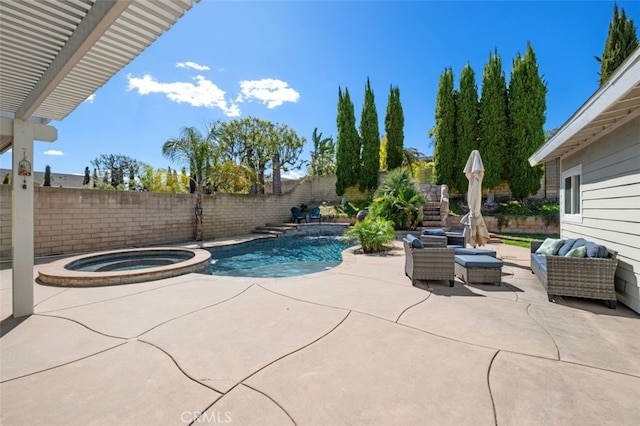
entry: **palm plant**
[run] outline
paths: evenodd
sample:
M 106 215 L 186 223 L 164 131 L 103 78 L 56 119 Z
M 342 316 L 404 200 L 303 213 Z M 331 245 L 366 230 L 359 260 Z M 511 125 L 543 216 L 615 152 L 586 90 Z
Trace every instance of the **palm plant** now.
M 215 143 L 218 134 L 219 122 L 214 122 L 205 135 L 193 127 L 183 127 L 180 137 L 167 140 L 163 145 L 162 150 L 163 156 L 176 163 L 181 164 L 188 164 L 190 175 L 195 187 L 196 198 L 195 213 L 195 240 L 200 241 L 203 239 L 202 221 L 202 199 L 203 185 L 206 180 L 207 165 L 213 155 Z
M 315 127 L 312 135 L 312 140 L 314 148 L 311 154 L 311 160 L 308 171 L 310 175 L 319 175 L 317 176 L 334 174 L 336 169 L 335 158 L 335 144 L 332 137 L 323 137 L 322 132 L 318 133 L 318 129 Z
M 426 160 L 428 157 L 417 149 L 418 148 L 411 147 L 403 149 L 403 166 L 411 166 L 413 163 Z
M 380 217 L 372 217 L 368 216 L 362 221 L 356 222 L 354 226 L 346 231 L 344 235 L 348 238 L 358 240 L 362 248 L 365 253 L 373 253 L 382 251 L 386 245 L 395 239 L 395 233 L 393 223 Z
M 392 221 L 396 229 L 414 228 L 422 219 L 422 207 L 425 203 L 424 196 L 415 188 L 415 182 L 407 168 L 398 168 L 389 172 L 375 193 L 373 202 L 370 208 L 370 213 L 375 217 L 380 217 Z

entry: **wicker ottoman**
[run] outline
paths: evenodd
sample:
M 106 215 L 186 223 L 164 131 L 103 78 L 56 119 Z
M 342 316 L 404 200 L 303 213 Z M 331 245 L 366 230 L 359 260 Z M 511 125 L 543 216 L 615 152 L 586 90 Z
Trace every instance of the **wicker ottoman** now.
M 468 284 L 479 283 L 495 283 L 501 286 L 501 271 L 503 263 L 499 259 L 486 255 L 455 255 L 455 274 Z

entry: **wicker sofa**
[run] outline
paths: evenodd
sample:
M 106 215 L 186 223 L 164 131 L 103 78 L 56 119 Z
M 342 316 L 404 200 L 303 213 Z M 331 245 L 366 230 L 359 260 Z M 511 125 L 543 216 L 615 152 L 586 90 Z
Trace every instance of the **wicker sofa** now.
M 614 277 L 618 263 L 617 252 L 606 248 L 605 257 L 568 257 L 561 255 L 542 255 L 536 253 L 541 244 L 540 242 L 530 242 L 531 270 L 541 282 L 547 291 L 549 301 L 554 301 L 555 296 L 567 296 L 605 300 L 611 309 L 616 309 L 616 296 L 614 284 Z
M 455 278 L 454 273 L 454 258 L 455 254 L 453 248 L 439 247 L 418 248 L 413 246 L 412 242 L 405 238 L 403 240 L 405 255 L 405 275 L 411 279 L 414 286 L 417 280 L 443 280 L 449 282 L 449 286 L 453 287 Z

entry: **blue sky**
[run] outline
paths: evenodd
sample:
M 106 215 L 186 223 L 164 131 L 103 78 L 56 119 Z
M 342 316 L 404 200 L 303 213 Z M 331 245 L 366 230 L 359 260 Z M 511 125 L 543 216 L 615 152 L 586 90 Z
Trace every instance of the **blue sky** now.
M 204 131 L 207 124 L 216 119 L 228 120 L 238 117 L 255 116 L 292 127 L 308 140 L 301 159 L 309 159 L 313 128 L 335 139 L 338 86 L 349 89 L 359 124 L 367 76 L 374 91 L 382 136 L 389 86 L 399 86 L 405 118 L 405 145 L 429 155 L 434 151 L 427 134 L 434 124 L 436 94 L 440 75 L 447 66 L 453 69 L 457 85 L 461 69 L 469 62 L 474 69 L 480 94 L 482 73 L 490 53 L 497 47 L 508 82 L 513 58 L 531 42 L 536 53 L 540 72 L 548 85 L 546 130 L 560 126 L 597 90 L 599 65 L 593 57 L 602 53 L 614 2 L 610 1 L 447 1 L 339 1 L 321 2 L 299 1 L 230 1 L 202 0 L 165 34 L 62 121 L 50 123 L 59 130 L 56 143 L 35 142 L 34 168 L 42 171 L 48 163 L 56 173 L 81 173 L 99 154 L 120 153 L 148 163 L 157 168 L 179 167 L 162 157 L 161 146 L 166 140 L 178 136 L 184 126 L 195 126 Z M 640 1 L 618 1 L 638 27 L 640 20 Z M 0 156 L 0 167 L 9 168 L 11 163 L 10 153 Z

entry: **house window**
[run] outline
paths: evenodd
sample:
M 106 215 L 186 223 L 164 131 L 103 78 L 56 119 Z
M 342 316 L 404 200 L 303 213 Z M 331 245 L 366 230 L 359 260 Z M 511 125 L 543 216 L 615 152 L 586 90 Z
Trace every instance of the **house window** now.
M 563 219 L 574 221 L 581 221 L 581 207 L 582 195 L 581 180 L 582 168 L 580 164 L 562 173 L 562 180 L 563 184 L 561 205 L 563 214 Z

